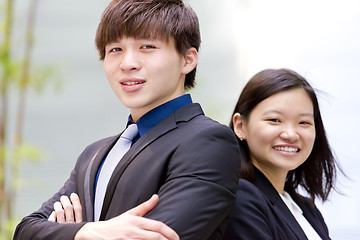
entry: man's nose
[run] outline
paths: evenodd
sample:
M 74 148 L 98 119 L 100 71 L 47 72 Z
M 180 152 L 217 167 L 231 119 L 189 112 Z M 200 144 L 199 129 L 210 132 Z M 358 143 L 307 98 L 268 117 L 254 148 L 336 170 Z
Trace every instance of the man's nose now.
M 124 71 L 135 70 L 140 69 L 140 63 L 137 54 L 132 51 L 125 51 L 123 54 L 120 64 L 121 69 Z

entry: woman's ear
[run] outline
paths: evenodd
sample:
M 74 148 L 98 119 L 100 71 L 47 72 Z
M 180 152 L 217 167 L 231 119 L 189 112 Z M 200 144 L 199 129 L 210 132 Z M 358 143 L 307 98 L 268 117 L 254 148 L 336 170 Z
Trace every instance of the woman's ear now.
M 183 73 L 186 74 L 190 73 L 197 65 L 198 61 L 198 54 L 197 50 L 193 47 L 192 47 L 188 49 L 184 57 L 185 61 L 184 67 L 183 69 Z
M 237 137 L 242 141 L 246 139 L 246 133 L 245 129 L 246 125 L 244 120 L 240 113 L 235 113 L 232 118 L 233 125 L 234 127 L 234 131 Z

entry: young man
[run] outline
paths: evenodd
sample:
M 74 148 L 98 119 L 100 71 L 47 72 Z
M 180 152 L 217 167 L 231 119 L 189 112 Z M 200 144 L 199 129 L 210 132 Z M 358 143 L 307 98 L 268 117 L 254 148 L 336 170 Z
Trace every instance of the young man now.
M 235 137 L 229 128 L 205 117 L 199 104 L 193 103 L 189 94 L 185 94 L 185 90 L 194 86 L 200 39 L 199 24 L 196 14 L 180 0 L 113 0 L 104 12 L 97 31 L 96 44 L 104 64 L 105 73 L 113 90 L 123 104 L 130 109 L 129 128 L 136 124 L 139 134 L 132 141 L 132 146 L 111 170 L 106 170 L 112 160 L 116 147 L 115 143 L 125 132 L 116 136 L 103 139 L 88 146 L 79 157 L 69 179 L 60 190 L 37 211 L 23 219 L 17 227 L 14 238 L 19 239 L 173 239 L 191 240 L 221 239 L 228 215 L 234 204 L 240 166 L 238 145 Z

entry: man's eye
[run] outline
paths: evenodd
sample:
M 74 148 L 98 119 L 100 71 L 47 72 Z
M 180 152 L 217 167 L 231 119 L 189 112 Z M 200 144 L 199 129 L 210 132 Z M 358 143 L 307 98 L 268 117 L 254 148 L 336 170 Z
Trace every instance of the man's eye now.
M 151 45 L 145 45 L 140 48 L 144 49 L 155 49 L 155 46 Z
M 112 48 L 112 50 L 111 48 L 109 52 L 118 52 L 123 50 L 120 48 Z

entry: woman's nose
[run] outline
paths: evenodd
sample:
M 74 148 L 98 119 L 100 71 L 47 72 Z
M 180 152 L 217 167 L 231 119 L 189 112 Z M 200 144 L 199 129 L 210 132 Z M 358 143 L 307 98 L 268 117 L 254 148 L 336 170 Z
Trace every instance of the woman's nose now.
M 289 126 L 284 129 L 283 130 L 280 135 L 281 138 L 289 142 L 296 142 L 300 137 L 297 131 L 295 130 L 297 129 L 291 126 Z

